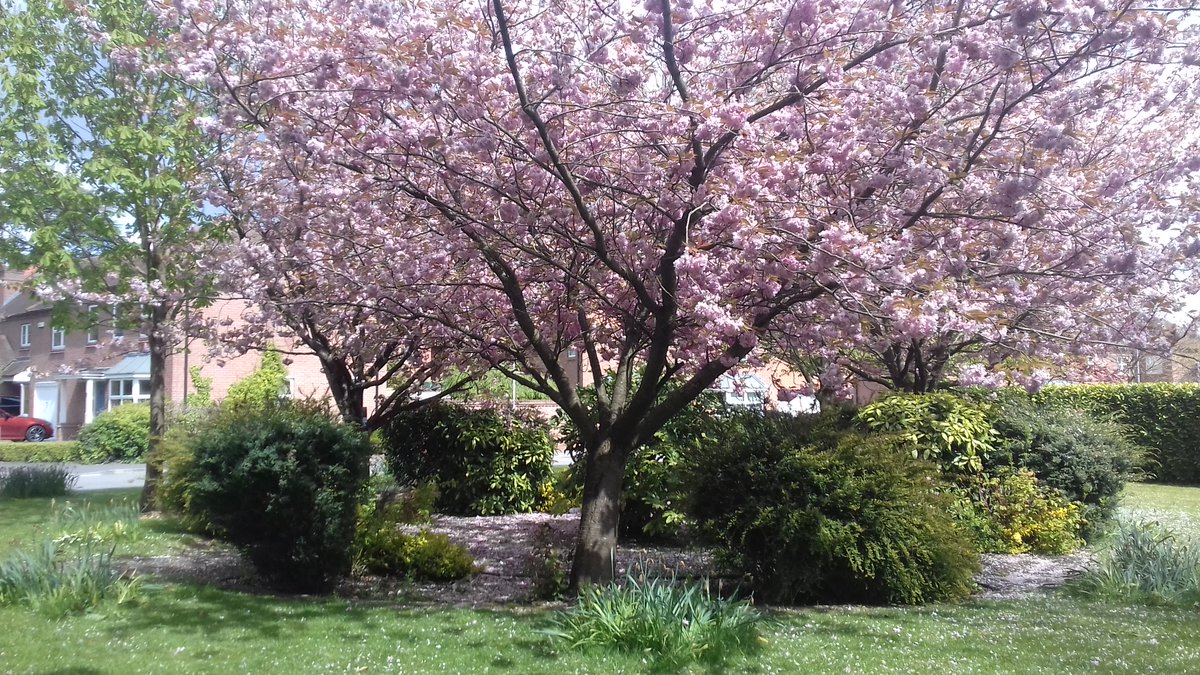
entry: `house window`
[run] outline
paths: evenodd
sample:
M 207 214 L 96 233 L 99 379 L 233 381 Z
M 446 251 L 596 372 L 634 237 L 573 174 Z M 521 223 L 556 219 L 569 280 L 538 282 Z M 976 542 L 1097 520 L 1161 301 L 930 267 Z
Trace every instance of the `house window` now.
M 89 326 L 87 333 L 87 344 L 91 345 L 96 344 L 99 340 L 99 329 L 97 311 L 98 305 L 89 305 L 87 309 Z
M 121 304 L 113 304 L 111 310 L 112 327 L 111 332 L 113 338 L 118 340 L 124 336 L 124 330 L 120 323 L 121 308 Z
M 52 328 L 52 340 L 51 349 L 57 351 L 65 349 L 65 329 L 56 327 Z
M 109 381 L 108 404 L 109 409 L 128 403 L 138 403 L 148 401 L 150 391 L 149 380 L 124 379 Z
M 25 323 L 20 326 L 20 346 L 23 348 L 29 348 L 31 344 L 30 334 L 31 324 Z

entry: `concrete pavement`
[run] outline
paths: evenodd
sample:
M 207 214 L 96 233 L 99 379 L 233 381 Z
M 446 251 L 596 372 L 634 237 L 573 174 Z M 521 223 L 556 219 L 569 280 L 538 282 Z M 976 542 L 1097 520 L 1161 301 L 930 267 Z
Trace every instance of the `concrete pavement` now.
M 89 491 L 124 488 L 141 488 L 144 482 L 145 464 L 112 463 L 93 465 L 63 464 L 78 479 L 74 487 L 75 491 Z M 33 465 L 28 463 L 16 463 L 0 462 L 0 471 L 11 468 Z

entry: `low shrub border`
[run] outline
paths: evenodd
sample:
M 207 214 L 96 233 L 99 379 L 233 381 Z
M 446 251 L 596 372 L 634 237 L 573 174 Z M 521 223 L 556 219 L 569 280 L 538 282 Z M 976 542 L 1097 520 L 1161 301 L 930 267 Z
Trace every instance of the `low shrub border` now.
M 0 442 L 0 461 L 7 462 L 20 462 L 81 463 L 79 455 L 78 443 L 74 441 L 38 442 Z

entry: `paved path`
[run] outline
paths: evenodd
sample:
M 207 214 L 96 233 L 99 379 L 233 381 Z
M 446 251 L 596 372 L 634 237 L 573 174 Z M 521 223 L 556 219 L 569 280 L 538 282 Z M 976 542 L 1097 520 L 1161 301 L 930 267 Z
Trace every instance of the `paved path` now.
M 145 471 L 145 464 L 112 463 L 108 464 L 89 465 L 65 464 L 69 471 L 77 477 L 77 482 L 74 488 L 77 491 L 90 491 L 123 488 L 142 488 Z M 0 470 L 30 465 L 25 463 L 12 463 L 0 462 Z

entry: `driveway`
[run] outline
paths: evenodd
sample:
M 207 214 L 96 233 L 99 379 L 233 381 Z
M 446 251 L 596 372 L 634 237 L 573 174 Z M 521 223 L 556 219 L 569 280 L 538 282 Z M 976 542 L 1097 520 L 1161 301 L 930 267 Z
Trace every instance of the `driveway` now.
M 143 485 L 145 470 L 145 464 L 112 463 L 91 465 L 65 464 L 69 471 L 78 478 L 74 490 L 79 491 L 90 491 L 123 488 L 139 488 Z M 27 463 L 12 463 L 0 462 L 0 470 L 31 465 Z

